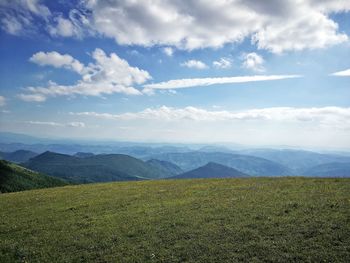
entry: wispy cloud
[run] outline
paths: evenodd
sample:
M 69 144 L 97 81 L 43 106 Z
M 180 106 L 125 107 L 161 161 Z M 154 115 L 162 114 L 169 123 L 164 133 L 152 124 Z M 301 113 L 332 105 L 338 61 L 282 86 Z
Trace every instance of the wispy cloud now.
M 241 55 L 243 60 L 242 66 L 245 68 L 255 71 L 260 72 L 264 71 L 264 66 L 263 68 L 264 61 L 263 57 L 254 52 L 250 53 Z
M 267 81 L 287 79 L 294 78 L 298 78 L 303 77 L 300 75 L 257 75 L 253 76 L 242 76 L 228 77 L 206 78 L 201 78 L 183 79 L 171 80 L 164 82 L 157 83 L 151 84 L 147 84 L 143 86 L 144 88 L 143 92 L 148 93 L 154 90 L 171 89 L 175 89 L 196 87 L 200 87 L 218 84 L 224 84 L 243 83 L 248 82 Z
M 77 122 L 61 123 L 57 122 L 35 121 L 24 121 L 25 124 L 35 125 L 39 125 L 55 127 L 67 127 L 82 128 L 86 127 L 85 123 L 81 122 Z
M 2 107 L 6 105 L 6 98 L 4 96 L 0 96 L 0 107 Z
M 346 76 L 344 77 L 350 76 L 350 69 L 346 69 L 348 70 L 345 70 L 337 72 L 330 74 L 333 76 Z
M 213 66 L 216 68 L 225 69 L 230 68 L 232 64 L 231 59 L 227 58 L 221 58 L 218 60 L 213 62 Z
M 205 69 L 209 67 L 203 62 L 198 60 L 189 60 L 187 61 L 186 61 L 180 64 L 181 66 L 190 68 L 199 69 Z
M 162 52 L 166 55 L 170 57 L 173 56 L 174 51 L 173 48 L 169 47 L 164 47 L 163 49 L 162 47 Z

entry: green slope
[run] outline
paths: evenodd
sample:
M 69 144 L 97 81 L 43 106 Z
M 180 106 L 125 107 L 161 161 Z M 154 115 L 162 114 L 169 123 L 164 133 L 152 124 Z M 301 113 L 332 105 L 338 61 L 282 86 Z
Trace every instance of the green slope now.
M 84 158 L 77 157 L 68 155 L 50 152 L 46 152 L 31 159 L 23 165 L 33 170 L 45 173 L 49 175 L 62 178 L 73 182 L 84 183 L 118 181 L 124 181 L 161 178 L 167 176 L 163 172 L 154 167 L 149 165 L 143 161 L 127 155 L 117 154 L 96 155 Z
M 30 170 L 10 162 L 2 160 L 0 160 L 0 192 L 2 193 L 20 191 L 34 189 L 51 187 L 67 185 L 67 183 L 59 179 L 44 175 Z
M 350 226 L 349 221 L 350 201 L 350 179 L 274 178 L 246 178 L 234 179 L 166 180 L 94 184 L 28 191 L 16 193 L 0 195 L 0 262 L 177 262 L 350 262 Z

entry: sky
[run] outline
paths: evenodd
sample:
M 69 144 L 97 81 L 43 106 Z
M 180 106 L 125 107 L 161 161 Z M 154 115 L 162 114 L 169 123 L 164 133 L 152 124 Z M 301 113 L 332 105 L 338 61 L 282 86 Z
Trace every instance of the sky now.
M 149 142 L 216 143 L 237 143 L 255 146 L 274 145 L 285 145 L 301 147 L 350 148 L 350 1 L 346 0 L 216 0 L 84 0 L 78 1 L 0 0 L 0 131 L 22 133 L 40 137 Z

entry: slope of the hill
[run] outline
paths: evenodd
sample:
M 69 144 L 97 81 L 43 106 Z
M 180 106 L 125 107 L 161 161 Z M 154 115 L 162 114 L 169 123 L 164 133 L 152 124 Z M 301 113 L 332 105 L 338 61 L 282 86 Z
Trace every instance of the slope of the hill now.
M 166 161 L 173 163 L 177 165 L 186 172 L 197 168 L 205 165 L 210 162 L 214 162 L 220 164 L 233 168 L 241 172 L 254 176 L 274 176 L 293 175 L 290 169 L 278 163 L 258 157 L 254 157 L 252 156 L 235 154 L 218 152 L 188 152 L 186 153 L 166 153 L 153 156 L 151 157 L 153 158 Z
M 350 201 L 350 179 L 339 178 L 335 179 L 289 178 L 206 179 L 184 180 L 165 180 L 93 184 L 27 191 L 0 195 L 0 262 L 163 262 L 350 262 L 350 226 L 349 221 Z
M 243 177 L 247 177 L 250 175 L 247 175 L 233 168 L 229 167 L 219 164 L 211 162 L 203 166 L 195 169 L 182 174 L 181 174 L 171 177 L 171 179 L 185 179 L 194 178 L 192 179 L 199 178 L 232 178 Z
M 4 160 L 0 160 L 0 193 L 3 193 L 19 191 L 34 189 L 52 187 L 67 185 L 67 183 L 57 178 L 52 177 L 35 172 L 15 164 Z
M 156 159 L 150 159 L 152 160 L 148 160 L 147 163 L 148 164 L 155 167 L 156 168 L 163 171 L 167 174 L 175 175 L 183 173 L 182 169 L 178 166 L 170 162 L 158 160 Z
M 127 155 L 117 154 L 96 155 L 84 158 L 50 152 L 46 152 L 31 159 L 23 165 L 24 166 L 36 171 L 42 172 L 54 176 L 66 179 L 75 182 L 83 183 L 117 181 L 148 179 L 162 178 L 163 177 L 170 176 L 140 160 Z

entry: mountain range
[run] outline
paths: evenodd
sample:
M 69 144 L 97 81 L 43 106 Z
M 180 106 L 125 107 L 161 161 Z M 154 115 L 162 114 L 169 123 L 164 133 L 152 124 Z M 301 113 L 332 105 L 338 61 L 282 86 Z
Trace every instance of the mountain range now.
M 45 152 L 31 159 L 23 164 L 24 167 L 53 176 L 62 178 L 72 182 L 82 183 L 120 181 L 150 179 L 158 179 L 173 176 L 174 174 L 164 168 L 160 169 L 139 159 L 127 155 L 119 154 L 107 154 L 95 155 L 83 158 L 62 154 L 50 152 Z
M 179 167 L 186 172 L 197 168 L 205 165 L 212 162 L 230 167 L 235 169 L 243 173 L 255 176 L 279 176 L 292 175 L 292 171 L 287 167 L 275 162 L 265 159 L 258 157 L 237 154 L 217 152 L 200 152 L 196 152 L 176 153 L 167 153 L 155 155 L 154 154 L 151 158 L 170 162 L 175 164 Z

